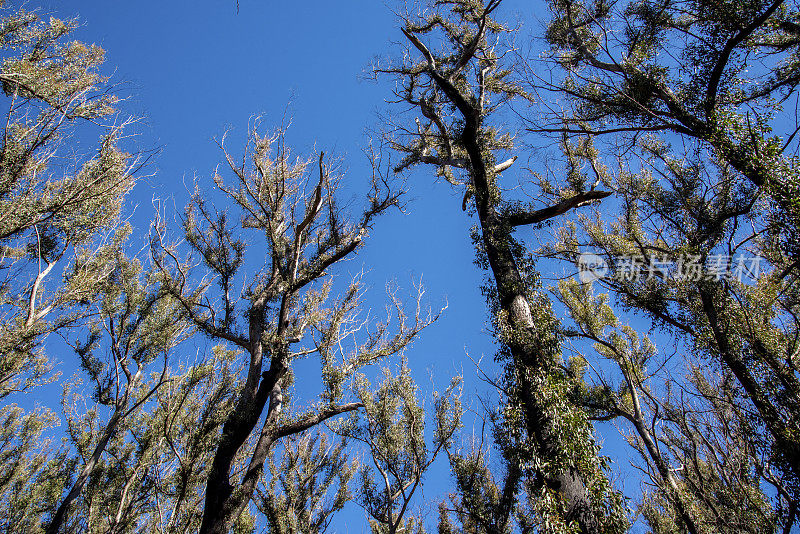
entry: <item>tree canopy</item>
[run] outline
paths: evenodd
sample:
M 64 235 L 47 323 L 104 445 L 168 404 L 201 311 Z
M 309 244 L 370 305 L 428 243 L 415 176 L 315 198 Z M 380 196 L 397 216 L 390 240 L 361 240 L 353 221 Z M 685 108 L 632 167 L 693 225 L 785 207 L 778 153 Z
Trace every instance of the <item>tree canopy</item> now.
M 317 533 L 355 530 L 383 534 L 789 533 L 797 531 L 800 480 L 800 180 L 798 172 L 800 5 L 786 0 L 551 0 L 521 7 L 512 0 L 428 0 L 383 6 L 388 21 L 347 19 L 349 6 L 275 6 L 230 1 L 225 18 L 210 4 L 185 17 L 217 29 L 212 41 L 197 28 L 151 19 L 153 38 L 168 26 L 162 43 L 130 43 L 134 53 L 165 64 L 182 53 L 186 70 L 205 53 L 203 78 L 181 87 L 178 101 L 193 114 L 166 125 L 140 107 L 150 81 L 124 82 L 97 42 L 98 25 L 33 5 L 0 0 L 0 78 L 6 112 L 0 158 L 0 529 L 10 533 Z M 212 92 L 220 110 L 249 100 L 247 84 L 291 84 L 309 72 L 334 123 L 299 132 L 283 103 L 241 125 L 241 117 L 228 117 L 210 144 L 179 160 L 182 181 L 159 166 L 178 152 L 157 132 L 184 132 L 218 111 L 196 105 Z M 362 69 L 343 34 L 379 37 L 366 77 L 374 81 L 374 103 L 336 84 L 344 64 Z M 317 135 L 367 126 L 356 147 L 316 146 Z M 283 48 L 233 54 L 236 44 L 280 29 Z M 416 273 L 407 283 L 397 254 L 409 265 L 437 264 L 445 277 Z M 455 255 L 436 235 L 464 245 L 469 259 Z M 261 60 L 284 70 L 257 72 Z M 378 108 L 366 125 L 359 113 Z

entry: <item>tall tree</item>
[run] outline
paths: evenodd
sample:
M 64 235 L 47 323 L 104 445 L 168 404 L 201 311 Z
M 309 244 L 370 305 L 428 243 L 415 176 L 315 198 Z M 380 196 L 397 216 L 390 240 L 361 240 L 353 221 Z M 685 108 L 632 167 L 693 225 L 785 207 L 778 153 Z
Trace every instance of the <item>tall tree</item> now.
M 479 227 L 475 238 L 480 262 L 490 273 L 491 283 L 487 288 L 493 323 L 501 349 L 499 357 L 507 365 L 502 388 L 507 393 L 504 425 L 510 435 L 524 428 L 524 438 L 515 452 L 507 451 L 524 472 L 531 513 L 520 517 L 524 528 L 538 528 L 545 532 L 581 531 L 587 533 L 624 531 L 627 523 L 618 498 L 604 475 L 591 425 L 581 407 L 571 402 L 569 392 L 576 387 L 575 378 L 563 369 L 558 325 L 547 298 L 537 291 L 537 274 L 523 246 L 512 235 L 519 226 L 539 224 L 579 206 L 607 197 L 611 193 L 572 183 L 557 194 L 554 188 L 542 191 L 544 206 L 521 202 L 502 189 L 499 176 L 513 165 L 513 132 L 503 132 L 503 111 L 512 100 L 528 98 L 520 83 L 513 79 L 503 39 L 509 30 L 492 17 L 501 1 L 445 0 L 433 2 L 420 18 L 407 16 L 402 31 L 409 44 L 401 63 L 376 70 L 397 77 L 396 96 L 418 114 L 415 126 L 399 125 L 392 143 L 406 157 L 396 171 L 422 162 L 436 166 L 439 174 L 464 192 L 464 210 L 471 197 Z
M 41 532 L 42 518 L 58 506 L 64 485 L 68 482 L 75 467 L 75 461 L 66 449 L 58 447 L 53 441 L 45 438 L 46 432 L 57 425 L 58 419 L 53 411 L 42 409 L 27 412 L 17 405 L 7 405 L 2 408 L 2 425 L 0 457 L 0 527 L 6 532 Z
M 101 48 L 70 40 L 77 21 L 56 19 L 42 20 L 36 13 L 10 8 L 0 2 L 0 45 L 4 58 L 0 75 L 6 109 L 0 146 L 0 397 L 29 388 L 43 380 L 50 366 L 40 347 L 43 334 L 75 321 L 75 315 L 55 313 L 83 300 L 97 281 L 85 271 L 76 270 L 61 284 L 55 266 L 68 264 L 75 246 L 88 245 L 97 234 L 107 231 L 118 217 L 126 194 L 133 187 L 135 159 L 118 148 L 119 138 L 128 121 L 119 122 L 113 109 L 117 100 L 105 78 L 99 72 L 105 54 Z M 74 143 L 78 134 L 100 137 L 94 154 L 75 157 Z
M 544 93 L 553 92 L 567 97 L 570 107 L 547 114 L 533 126 L 534 131 L 600 135 L 621 133 L 628 142 L 649 133 L 673 134 L 690 142 L 697 142 L 760 190 L 773 202 L 772 231 L 782 241 L 783 249 L 796 263 L 798 247 L 800 181 L 795 163 L 797 122 L 784 120 L 784 104 L 796 97 L 800 80 L 798 4 L 783 0 L 698 0 L 639 0 L 626 2 L 555 0 L 550 3 L 553 17 L 546 32 L 553 61 L 561 67 L 563 75 L 531 78 L 532 86 Z
M 184 237 L 205 268 L 202 278 L 197 278 L 193 257 L 182 260 L 175 248 L 167 243 L 162 228 L 153 243 L 153 259 L 163 272 L 169 292 L 180 302 L 184 313 L 201 333 L 240 352 L 246 363 L 238 385 L 235 403 L 224 422 L 207 477 L 201 533 L 227 533 L 250 503 L 274 445 L 282 438 L 305 431 L 332 418 L 362 408 L 360 400 L 348 400 L 348 382 L 358 369 L 404 350 L 435 317 L 422 315 L 419 306 L 411 317 L 397 304 L 395 314 L 359 335 L 358 311 L 363 292 L 358 278 L 332 303 L 330 270 L 357 251 L 376 217 L 399 203 L 400 193 L 392 190 L 375 165 L 368 205 L 360 217 L 351 220 L 337 204 L 335 193 L 341 182 L 320 153 L 314 175 L 309 172 L 310 160 L 293 160 L 281 133 L 265 137 L 252 130 L 240 163 L 222 148 L 234 181 L 214 175 L 216 190 L 239 211 L 238 227 L 254 236 L 252 241 L 243 240 L 228 215 L 229 207 L 217 211 L 204 193 L 196 191 L 183 219 Z M 288 389 L 292 385 L 294 362 L 312 355 L 318 356 L 323 387 L 316 404 L 305 410 L 294 412 L 288 404 Z M 249 256 L 258 267 L 250 274 L 243 273 Z M 352 352 L 344 349 L 347 339 L 356 339 Z
M 800 451 L 800 393 L 797 355 L 798 309 L 798 201 L 800 190 L 796 159 L 796 120 L 786 108 L 798 97 L 797 4 L 783 1 L 649 1 L 619 2 L 558 0 L 550 3 L 553 16 L 547 31 L 551 76 L 530 76 L 528 88 L 545 98 L 560 97 L 565 105 L 531 119 L 530 130 L 565 138 L 583 164 L 597 162 L 598 154 L 606 157 L 606 181 L 622 197 L 621 215 L 614 221 L 583 219 L 577 228 L 564 231 L 563 250 L 575 260 L 588 244 L 609 266 L 609 276 L 598 282 L 614 292 L 624 306 L 645 312 L 655 323 L 679 335 L 687 350 L 707 357 L 704 370 L 723 365 L 723 375 L 735 377 L 735 398 L 747 399 L 742 411 L 754 410 L 752 446 L 786 482 L 788 501 L 796 501 Z M 753 257 L 761 263 L 750 273 Z
M 604 261 L 606 274 L 595 283 L 613 292 L 624 309 L 645 312 L 654 324 L 674 333 L 677 350 L 705 358 L 699 368 L 708 373 L 721 373 L 735 381 L 727 385 L 738 405 L 733 413 L 743 413 L 751 430 L 746 433 L 752 455 L 751 471 L 762 462 L 782 474 L 789 502 L 797 501 L 797 431 L 798 427 L 797 350 L 797 277 L 774 268 L 766 258 L 783 257 L 771 240 L 759 237 L 768 218 L 756 203 L 759 192 L 737 174 L 712 163 L 704 165 L 695 159 L 678 160 L 656 149 L 664 145 L 649 144 L 650 157 L 637 174 L 621 171 L 613 185 L 624 202 L 619 217 L 609 223 L 601 217 L 586 217 L 561 232 L 558 254 L 577 262 L 588 249 Z
M 636 466 L 645 474 L 643 485 L 646 491 L 638 504 L 644 517 L 654 532 L 686 531 L 692 534 L 722 532 L 790 532 L 795 521 L 797 501 L 791 492 L 791 480 L 781 480 L 753 437 L 753 415 L 729 371 L 714 362 L 695 361 L 689 356 L 676 362 L 660 356 L 653 342 L 616 318 L 607 294 L 595 295 L 591 285 L 567 279 L 559 283 L 558 294 L 575 321 L 575 328 L 566 331 L 577 351 L 581 339 L 591 342 L 601 361 L 580 350 L 578 357 L 594 365 L 593 384 L 585 393 L 586 404 L 592 407 L 595 417 L 606 419 L 618 417 L 630 424 L 626 439 L 644 460 Z M 604 365 L 603 360 L 614 363 L 618 373 Z
M 111 272 L 106 264 L 110 257 L 106 242 L 113 234 L 125 197 L 134 185 L 137 159 L 119 149 L 120 139 L 130 121 L 120 121 L 114 108 L 117 100 L 107 78 L 100 73 L 104 57 L 103 49 L 73 40 L 76 20 L 47 19 L 0 1 L 0 48 L 4 57 L 0 72 L 5 110 L 0 148 L 0 399 L 11 402 L 15 395 L 53 379 L 51 362 L 41 345 L 47 334 L 78 324 L 93 312 L 83 305 L 94 296 Z M 62 490 L 76 464 L 67 450 L 59 447 L 44 433 L 58 418 L 46 408 L 26 412 L 10 402 L 0 408 L 7 432 L 0 448 L 3 489 L 2 509 L 6 531 L 35 531 L 40 528 L 43 516 L 53 511 L 62 497 Z M 77 149 L 77 139 L 100 139 L 89 151 Z

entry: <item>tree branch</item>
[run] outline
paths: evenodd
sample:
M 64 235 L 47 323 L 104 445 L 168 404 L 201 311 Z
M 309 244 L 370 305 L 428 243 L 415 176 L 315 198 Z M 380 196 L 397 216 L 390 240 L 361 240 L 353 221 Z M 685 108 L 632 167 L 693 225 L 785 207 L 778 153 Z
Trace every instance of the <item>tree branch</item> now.
M 304 431 L 332 417 L 359 409 L 365 406 L 360 402 L 346 403 L 348 404 L 330 406 L 321 410 L 317 413 L 309 414 L 295 422 L 280 426 L 276 431 L 276 439 L 277 439 Z
M 716 106 L 717 92 L 718 88 L 724 69 L 727 64 L 731 54 L 738 45 L 765 23 L 768 18 L 784 3 L 784 0 L 775 0 L 769 8 L 760 16 L 751 22 L 748 26 L 744 28 L 732 38 L 727 41 L 711 73 L 707 90 L 705 108 L 707 116 L 711 114 Z
M 612 192 L 602 191 L 588 191 L 579 193 L 554 205 L 531 212 L 519 212 L 507 214 L 504 220 L 512 226 L 517 226 L 529 224 L 537 224 L 567 212 L 572 209 L 586 205 L 591 202 L 596 200 L 600 200 L 613 194 Z

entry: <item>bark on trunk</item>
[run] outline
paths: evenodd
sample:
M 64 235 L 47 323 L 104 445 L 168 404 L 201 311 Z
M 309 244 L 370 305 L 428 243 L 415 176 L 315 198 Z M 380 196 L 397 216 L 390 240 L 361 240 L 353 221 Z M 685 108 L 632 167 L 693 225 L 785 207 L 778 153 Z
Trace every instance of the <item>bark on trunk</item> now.
M 226 534 L 252 496 L 252 487 L 248 493 L 244 487 L 231 485 L 230 475 L 235 457 L 258 423 L 268 399 L 280 382 L 286 371 L 279 354 L 272 358 L 270 369 L 262 375 L 264 348 L 261 342 L 265 316 L 263 307 L 254 306 L 249 319 L 250 361 L 247 378 L 235 407 L 223 425 L 221 438 L 215 454 L 207 483 L 203 517 L 199 534 Z
M 507 243 L 508 236 L 492 221 L 493 217 L 480 218 L 484 234 L 484 245 L 496 284 L 502 310 L 506 311 L 512 324 L 518 328 L 533 329 L 535 326 L 527 299 L 521 292 L 524 284 L 518 268 Z M 554 421 L 548 416 L 534 393 L 534 386 L 526 376 L 531 372 L 553 369 L 553 362 L 545 361 L 529 347 L 511 342 L 509 346 L 520 383 L 521 399 L 525 411 L 526 431 L 540 447 L 539 453 L 544 459 L 555 458 L 560 447 L 553 428 Z M 554 477 L 545 480 L 546 485 L 561 494 L 566 502 L 567 511 L 566 522 L 576 521 L 584 534 L 599 533 L 599 523 L 593 512 L 586 485 L 579 473 L 572 469 L 566 469 L 556 473 Z
M 102 435 L 91 456 L 84 466 L 69 492 L 60 505 L 47 528 L 46 534 L 57 534 L 61 529 L 66 518 L 67 513 L 71 504 L 80 494 L 106 447 L 110 439 L 115 433 L 122 416 L 122 409 L 117 409 L 110 419 Z
M 242 395 L 234 411 L 223 426 L 222 438 L 215 455 L 207 484 L 203 518 L 199 534 L 226 534 L 252 496 L 253 488 L 239 486 L 235 487 L 231 484 L 229 476 L 235 456 L 255 427 L 262 413 L 267 400 L 284 373 L 274 373 L 275 377 L 265 376 L 255 394 Z M 260 439 L 258 445 L 268 450 L 273 442 Z M 254 475 L 257 480 L 260 470 Z M 269 420 L 264 425 L 268 426 Z
M 482 231 L 482 240 L 498 292 L 501 309 L 507 313 L 511 324 L 518 328 L 531 329 L 535 327 L 529 304 L 524 293 L 525 284 L 510 247 L 510 225 L 505 223 L 495 209 L 491 199 L 489 177 L 478 141 L 480 118 L 478 111 L 473 109 L 471 113 L 464 113 L 466 121 L 461 139 L 470 159 L 477 211 Z M 528 346 L 511 342 L 509 346 L 520 383 L 521 399 L 525 413 L 527 432 L 539 446 L 539 453 L 544 459 L 555 458 L 560 446 L 553 427 L 554 422 L 537 399 L 527 375 L 529 371 L 548 371 L 553 362 L 545 361 Z M 601 532 L 599 522 L 592 510 L 586 483 L 575 469 L 564 469 L 544 481 L 547 486 L 556 491 L 565 499 L 567 511 L 566 522 L 576 521 L 584 534 L 593 534 Z

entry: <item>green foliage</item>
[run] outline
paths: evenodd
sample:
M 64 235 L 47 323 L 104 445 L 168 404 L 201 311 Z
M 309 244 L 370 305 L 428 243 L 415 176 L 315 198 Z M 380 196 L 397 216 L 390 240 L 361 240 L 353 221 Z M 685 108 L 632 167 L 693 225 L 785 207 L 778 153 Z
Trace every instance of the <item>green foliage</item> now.
M 347 443 L 344 439 L 331 446 L 326 435 L 309 433 L 290 437 L 282 443 L 283 453 L 279 464 L 272 457 L 269 463 L 270 479 L 263 489 L 258 487 L 255 503 L 260 512 L 267 518 L 269 533 L 282 534 L 295 533 L 310 534 L 326 532 L 333 518 L 353 497 L 349 485 L 356 470 L 356 462 L 348 460 Z
M 516 512 L 522 528 L 537 528 L 547 532 L 571 532 L 578 527 L 563 520 L 568 514 L 564 500 L 556 490 L 542 481 L 564 472 L 578 473 L 585 482 L 590 501 L 595 508 L 593 512 L 602 521 L 598 528 L 606 532 L 624 532 L 627 528 L 627 520 L 621 496 L 612 487 L 606 475 L 607 461 L 602 458 L 583 402 L 576 393 L 585 389 L 582 374 L 576 364 L 566 369 L 561 352 L 561 327 L 553 312 L 549 299 L 537 290 L 538 284 L 532 283 L 527 290 L 533 316 L 533 328 L 521 329 L 513 326 L 501 311 L 494 325 L 501 347 L 498 358 L 506 363 L 501 390 L 507 395 L 501 416 L 495 427 L 496 439 L 511 461 L 517 462 L 525 478 L 524 486 L 527 502 Z M 537 434 L 523 436 L 519 429 L 529 428 L 531 415 L 525 408 L 526 397 L 535 397 L 537 405 L 542 407 L 542 413 L 537 414 Z M 522 366 L 513 359 L 510 346 L 525 346 L 529 354 L 535 355 L 536 363 Z M 526 265 L 525 259 L 520 259 L 520 265 Z M 547 427 L 540 422 L 547 420 Z
M 449 502 L 440 503 L 439 533 L 502 533 L 511 532 L 513 524 L 510 509 L 515 503 L 521 473 L 514 458 L 507 460 L 504 476 L 498 480 L 490 468 L 482 442 L 470 450 L 451 452 L 449 457 L 455 484 L 454 490 L 450 493 Z M 451 520 L 456 519 L 458 527 Z
M 236 350 L 236 358 L 241 364 L 232 406 L 225 418 L 219 438 L 210 453 L 200 533 L 225 532 L 249 516 L 253 495 L 260 494 L 259 505 L 272 519 L 269 527 L 276 531 L 323 528 L 343 503 L 326 504 L 327 487 L 319 470 L 342 462 L 329 450 L 314 456 L 307 447 L 295 452 L 284 446 L 284 461 L 322 477 L 320 487 L 290 477 L 279 480 L 265 476 L 265 465 L 275 465 L 274 456 L 283 440 L 310 430 L 340 415 L 362 409 L 364 392 L 351 390 L 359 370 L 401 353 L 438 315 L 422 310 L 422 288 L 417 286 L 416 306 L 412 313 L 391 289 L 385 321 L 365 321 L 359 316 L 364 290 L 358 277 L 338 297 L 332 294 L 332 275 L 337 264 L 357 251 L 376 217 L 399 203 L 402 192 L 393 189 L 377 168 L 362 216 L 353 219 L 337 207 L 336 193 L 342 180 L 320 153 L 312 175 L 310 159 L 295 159 L 285 145 L 283 130 L 267 137 L 252 129 L 249 135 L 242 164 L 238 164 L 220 143 L 231 177 L 214 176 L 214 187 L 225 195 L 231 206 L 213 205 L 198 187 L 181 223 L 189 254 L 167 241 L 166 228 L 158 222 L 152 241 L 152 256 L 166 291 L 195 328 L 214 342 Z M 322 386 L 309 405 L 294 403 L 294 367 L 300 359 L 318 358 Z M 322 509 L 290 512 L 299 501 Z M 245 272 L 244 267 L 266 261 L 266 265 Z
M 10 8 L 0 0 L 0 82 L 8 108 L 0 154 L 0 400 L 0 531 L 11 532 L 319 533 L 330 530 L 334 516 L 353 501 L 362 507 L 372 533 L 424 533 L 427 525 L 419 499 L 434 460 L 446 453 L 455 486 L 439 508 L 440 534 L 621 533 L 630 527 L 627 504 L 612 483 L 614 463 L 604 456 L 592 421 L 616 419 L 635 453 L 647 488 L 634 505 L 653 533 L 788 532 L 795 526 L 800 499 L 800 273 L 798 269 L 800 198 L 796 132 L 786 129 L 786 108 L 800 81 L 800 13 L 794 4 L 763 0 L 553 0 L 546 34 L 549 74 L 533 73 L 520 57 L 519 32 L 499 19 L 501 0 L 437 0 L 402 21 L 407 46 L 394 64 L 377 65 L 375 72 L 395 77 L 395 95 L 413 116 L 398 115 L 385 140 L 402 156 L 394 172 L 425 163 L 463 195 L 462 208 L 475 220 L 476 263 L 488 273 L 485 294 L 502 374 L 494 380 L 499 401 L 482 413 L 480 440 L 457 445 L 463 414 L 460 376 L 425 403 L 403 357 L 404 351 L 439 315 L 423 309 L 420 286 L 409 308 L 390 286 L 385 320 L 363 320 L 364 287 L 358 276 L 337 295 L 336 268 L 359 250 L 378 216 L 402 202 L 375 154 L 372 180 L 362 212 L 354 216 L 336 200 L 344 179 L 323 155 L 297 160 L 286 147 L 283 130 L 269 136 L 250 130 L 241 160 L 219 143 L 227 168 L 213 176 L 213 194 L 197 187 L 181 221 L 182 241 L 169 243 L 169 227 L 159 217 L 152 226 L 150 263 L 128 255 L 130 228 L 120 222 L 125 197 L 134 185 L 138 159 L 120 148 L 130 121 L 117 121 L 115 97 L 101 71 L 104 51 L 70 39 L 77 24 Z M 514 233 L 519 226 L 543 227 L 615 192 L 618 218 L 597 211 L 554 227 L 558 240 L 537 252 L 574 262 L 587 247 L 608 261 L 610 276 L 591 285 L 563 279 L 552 291 L 571 319 L 558 316 L 528 243 Z M 48 334 L 72 346 L 79 373 L 62 382 L 62 417 L 41 407 L 26 411 L 11 402 L 15 395 L 58 378 L 44 349 Z M 552 135 L 564 166 L 532 171 L 518 186 L 507 183 L 529 133 Z M 715 257 L 738 254 L 763 257 L 762 271 L 749 280 L 707 275 Z M 675 339 L 673 361 L 643 328 L 631 326 L 620 313 L 640 313 Z M 320 389 L 301 399 L 294 374 L 302 360 L 316 361 Z M 681 265 L 689 257 L 706 267 L 696 280 L 653 266 L 656 261 Z M 100 139 L 92 154 L 75 156 L 76 139 Z M 366 375 L 375 363 L 385 366 L 381 382 L 373 386 Z M 645 259 L 626 276 L 622 257 Z M 527 123 L 509 131 L 511 113 Z
M 431 444 L 428 445 L 425 434 L 426 416 L 424 405 L 417 399 L 417 388 L 404 361 L 397 373 L 384 368 L 384 379 L 378 388 L 373 391 L 368 380 L 363 375 L 357 378 L 356 390 L 363 407 L 363 419 L 353 421 L 339 429 L 340 434 L 367 445 L 372 465 L 359 465 L 360 490 L 358 501 L 368 515 L 372 531 L 377 534 L 424 533 L 422 518 L 411 513 L 410 507 L 415 492 L 421 488 L 425 474 L 440 452 L 449 448 L 454 434 L 461 426 L 462 409 L 461 404 L 460 377 L 455 377 L 444 392 L 434 394 L 432 419 L 435 423 Z
M 789 511 L 796 499 L 796 465 L 792 463 L 798 393 L 793 359 L 797 326 L 792 314 L 797 305 L 794 274 L 771 270 L 766 258 L 776 258 L 774 243 L 757 235 L 766 218 L 756 202 L 758 190 L 724 165 L 695 158 L 676 159 L 653 141 L 644 147 L 652 158 L 636 176 L 621 171 L 615 183 L 624 201 L 622 214 L 609 225 L 598 218 L 581 218 L 577 226 L 562 229 L 557 247 L 575 259 L 585 238 L 611 267 L 608 277 L 599 282 L 613 292 L 622 309 L 645 312 L 656 324 L 679 336 L 681 350 L 702 358 L 700 362 L 685 365 L 688 374 L 683 377 L 666 362 L 657 362 L 654 344 L 618 320 L 606 295 L 595 296 L 589 286 L 567 281 L 559 284 L 559 298 L 569 309 L 577 327 L 570 335 L 592 341 L 597 354 L 616 364 L 624 380 L 617 386 L 598 373 L 586 401 L 599 414 L 626 417 L 636 430 L 631 441 L 646 461 L 658 492 L 642 503 L 645 516 L 656 531 L 683 530 L 690 520 L 693 532 L 740 531 L 771 531 L 795 520 Z M 711 272 L 714 257 L 762 255 L 760 273 L 739 272 L 740 278 Z M 760 485 L 776 485 L 778 497 L 770 504 Z M 725 379 L 711 387 L 701 377 L 720 372 Z M 643 256 L 631 274 L 622 259 L 633 256 Z M 693 401 L 672 398 L 672 389 L 691 392 Z M 649 418 L 664 419 L 664 429 L 657 432 Z M 681 271 L 692 259 L 699 267 Z M 743 509 L 742 500 L 754 505 Z M 767 475 L 776 469 L 781 475 Z
M 49 440 L 45 439 L 44 434 L 57 423 L 56 415 L 43 409 L 27 413 L 15 405 L 6 405 L 1 408 L 2 426 L 0 437 L 0 509 L 3 518 L 0 524 L 5 532 L 40 532 L 41 516 L 55 509 L 59 501 L 64 484 L 68 482 L 75 465 L 75 460 L 70 458 L 65 450 L 56 446 Z
M 117 123 L 113 116 L 116 97 L 108 89 L 107 80 L 99 72 L 105 54 L 99 47 L 68 40 L 76 25 L 75 21 L 41 20 L 37 14 L 0 6 L 0 46 L 3 56 L 0 77 L 7 105 L 0 155 L 0 398 L 48 380 L 49 362 L 39 343 L 46 334 L 75 323 L 80 316 L 72 306 L 86 299 L 97 279 L 80 270 L 105 234 L 115 225 L 125 197 L 134 184 L 134 158 L 119 149 L 119 139 L 128 122 Z M 95 155 L 75 158 L 68 146 L 77 135 L 100 137 Z M 55 279 L 54 267 L 76 261 L 63 283 Z M 82 261 L 72 257 L 76 247 L 84 247 Z
M 620 532 L 628 527 L 621 500 L 607 480 L 585 409 L 572 401 L 575 389 L 581 389 L 581 378 L 563 371 L 559 322 L 552 312 L 548 298 L 537 291 L 538 275 L 526 247 L 512 236 L 516 226 L 543 223 L 571 209 L 610 195 L 595 189 L 602 177 L 591 187 L 573 160 L 560 191 L 547 180 L 540 180 L 543 190 L 529 194 L 547 203 L 543 209 L 535 203 L 518 201 L 500 184 L 501 173 L 513 165 L 518 155 L 500 163 L 502 152 L 514 150 L 515 133 L 505 133 L 511 102 L 531 103 L 532 99 L 509 56 L 514 48 L 512 31 L 493 15 L 501 2 L 456 1 L 433 2 L 422 15 L 405 17 L 403 31 L 414 53 L 404 52 L 402 62 L 376 71 L 396 76 L 396 95 L 424 117 L 415 119 L 417 130 L 398 124 L 397 135 L 387 134 L 393 147 L 407 156 L 397 170 L 420 163 L 437 165 L 437 172 L 465 190 L 463 209 L 473 196 L 478 225 L 473 231 L 478 265 L 488 270 L 489 281 L 484 289 L 491 312 L 495 334 L 501 348 L 498 359 L 504 363 L 504 375 L 499 387 L 503 394 L 503 414 L 494 421 L 495 440 L 507 464 L 504 483 L 472 484 L 470 471 L 479 472 L 482 464 L 463 460 L 483 458 L 483 450 L 453 457 L 459 489 L 467 493 L 454 497 L 455 515 L 465 529 L 481 528 L 500 531 L 509 530 L 512 511 L 520 528 L 554 532 Z M 502 496 L 489 499 L 498 506 L 490 512 L 476 503 L 475 495 L 497 493 L 503 485 Z M 465 180 L 453 180 L 449 168 L 462 169 Z M 592 154 L 590 143 L 584 143 L 574 150 Z M 444 516 L 440 523 L 444 531 L 454 528 Z M 515 509 L 515 500 L 526 501 Z
M 661 132 L 695 142 L 731 167 L 768 195 L 773 204 L 769 219 L 784 252 L 796 259 L 798 220 L 797 201 L 800 186 L 791 129 L 776 137 L 772 129 L 785 130 L 783 105 L 796 90 L 800 66 L 796 25 L 797 5 L 765 0 L 737 1 L 636 0 L 612 4 L 603 0 L 552 0 L 550 4 L 553 15 L 546 35 L 551 46 L 548 57 L 562 68 L 553 83 L 531 80 L 537 91 L 567 95 L 568 108 L 550 113 L 533 125 L 533 131 L 581 134 L 637 136 L 647 132 Z
M 719 372 L 730 381 L 732 413 L 745 430 L 724 429 L 719 445 L 702 447 L 699 455 L 706 466 L 715 464 L 703 455 L 725 454 L 730 457 L 749 449 L 745 470 L 752 479 L 729 480 L 718 474 L 725 469 L 710 468 L 737 497 L 731 498 L 720 490 L 718 504 L 705 503 L 698 492 L 680 500 L 675 482 L 662 472 L 658 477 L 666 496 L 656 508 L 677 511 L 683 523 L 696 516 L 695 529 L 740 529 L 734 525 L 708 527 L 701 509 L 706 506 L 723 510 L 738 498 L 760 501 L 749 488 L 767 483 L 778 488 L 772 503 L 781 528 L 789 529 L 795 520 L 798 473 L 798 426 L 797 309 L 797 212 L 798 184 L 793 131 L 788 128 L 784 103 L 795 96 L 797 84 L 797 5 L 780 2 L 685 2 L 680 0 L 623 2 L 604 8 L 600 2 L 551 1 L 550 58 L 562 67 L 553 84 L 534 83 L 542 91 L 568 95 L 568 107 L 533 125 L 534 132 L 554 131 L 571 138 L 591 137 L 620 163 L 612 186 L 620 194 L 622 213 L 615 221 L 583 218 L 576 227 L 562 229 L 560 246 L 574 260 L 585 240 L 611 266 L 611 276 L 601 283 L 613 292 L 624 310 L 644 311 L 653 323 L 679 336 L 682 350 L 703 358 L 696 366 L 705 373 Z M 750 279 L 709 273 L 715 260 L 740 256 L 762 258 L 761 270 Z M 688 378 L 665 376 L 666 387 L 687 387 L 718 413 L 721 409 L 689 373 Z M 697 274 L 647 270 L 655 261 L 681 266 L 691 261 L 703 267 Z M 641 362 L 619 368 L 633 389 L 650 395 L 638 375 Z M 740 524 L 750 523 L 771 529 L 771 512 L 761 512 L 758 521 L 742 510 Z M 638 256 L 646 263 L 625 276 L 620 258 Z M 683 482 L 708 478 L 709 468 L 683 474 Z M 684 462 L 680 452 L 659 469 Z M 693 431 L 682 429 L 682 439 L 694 444 Z M 656 397 L 649 397 L 655 414 L 662 408 Z M 579 333 L 597 339 L 604 337 L 590 329 Z M 696 413 L 684 405 L 685 419 Z M 631 349 L 611 344 L 614 351 Z M 694 502 L 704 503 L 693 513 Z

